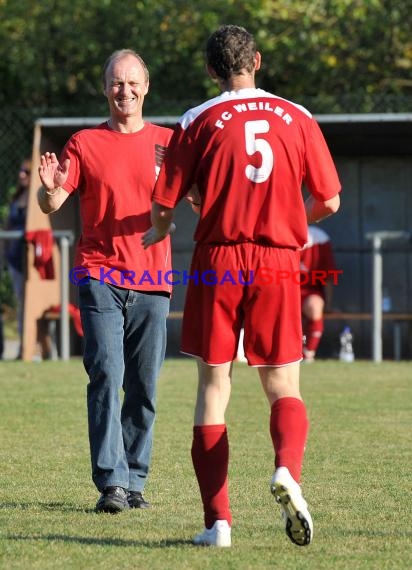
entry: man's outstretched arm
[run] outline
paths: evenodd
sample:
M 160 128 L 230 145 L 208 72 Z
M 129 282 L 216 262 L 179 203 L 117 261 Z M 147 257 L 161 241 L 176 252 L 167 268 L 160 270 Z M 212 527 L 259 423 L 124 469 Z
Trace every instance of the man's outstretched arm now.
M 173 218 L 174 209 L 163 206 L 153 201 L 151 216 L 152 227 L 142 236 L 142 244 L 145 249 L 154 244 L 163 240 L 167 235 L 172 233 L 175 231 L 176 227 L 172 220 Z

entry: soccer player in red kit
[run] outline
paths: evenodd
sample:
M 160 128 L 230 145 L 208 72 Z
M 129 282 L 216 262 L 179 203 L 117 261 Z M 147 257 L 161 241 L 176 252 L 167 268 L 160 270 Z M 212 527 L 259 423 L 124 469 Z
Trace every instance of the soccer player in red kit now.
M 322 229 L 316 226 L 308 226 L 308 240 L 301 252 L 301 296 L 303 323 L 303 331 L 305 339 L 303 350 L 303 357 L 305 362 L 313 362 L 324 330 L 324 311 L 331 308 L 333 286 L 336 280 L 334 279 L 336 269 L 333 252 L 329 235 Z
M 249 365 L 256 367 L 271 409 L 270 430 L 275 456 L 275 468 L 270 487 L 283 512 L 288 536 L 297 545 L 305 546 L 312 541 L 313 524 L 299 484 L 308 429 L 308 420 L 299 387 L 299 372 L 302 355 L 302 336 L 299 280 L 289 278 L 293 274 L 299 274 L 300 250 L 307 240 L 307 225 L 338 210 L 340 183 L 329 151 L 317 123 L 306 109 L 255 87 L 254 77 L 262 62 L 253 37 L 242 27 L 225 24 L 210 36 L 206 50 L 208 72 L 222 91 L 220 95 L 188 111 L 181 117 L 172 137 L 153 195 L 152 226 L 142 239 L 146 248 L 166 236 L 172 222 L 174 206 L 184 197 L 201 207 L 195 235 L 196 246 L 193 256 L 184 312 L 181 350 L 197 358 L 199 382 L 194 421 L 192 458 L 203 504 L 205 529 L 193 539 L 194 544 L 227 547 L 231 545 L 232 516 L 228 497 L 228 469 L 229 447 L 225 416 L 231 389 L 232 363 L 236 356 L 239 334 L 243 322 L 245 331 L 245 352 Z M 311 196 L 304 202 L 301 188 L 304 180 Z

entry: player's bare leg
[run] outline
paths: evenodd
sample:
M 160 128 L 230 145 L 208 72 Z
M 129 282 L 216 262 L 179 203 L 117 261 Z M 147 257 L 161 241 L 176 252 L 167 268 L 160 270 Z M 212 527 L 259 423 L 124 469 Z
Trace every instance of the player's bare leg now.
M 324 325 L 323 315 L 325 303 L 323 298 L 317 294 L 311 294 L 304 299 L 302 305 L 302 312 L 304 323 L 304 333 L 306 340 L 305 346 L 303 348 L 304 362 L 313 362 L 315 358 L 317 349 L 323 333 Z
M 301 546 L 309 545 L 313 536 L 313 523 L 299 485 L 308 428 L 308 423 L 305 406 L 300 394 L 299 383 L 299 362 L 281 367 L 259 367 L 259 373 L 264 391 L 271 407 L 270 430 L 275 452 L 275 471 L 271 481 L 271 492 L 281 507 L 287 535 L 294 544 Z
M 198 372 L 198 387 L 196 404 L 194 422 L 195 425 L 212 425 L 225 423 L 225 412 L 230 399 L 231 389 L 232 361 L 218 366 L 211 366 L 199 359 L 197 360 Z
M 194 428 L 192 450 L 192 459 L 202 498 L 204 508 L 205 528 L 201 534 L 194 536 L 193 543 L 197 545 L 227 547 L 231 546 L 231 516 L 228 492 L 228 472 L 229 446 L 225 421 L 225 412 L 230 398 L 232 363 L 228 363 L 218 366 L 211 366 L 198 359 L 198 372 L 199 376 L 197 398 L 194 421 Z

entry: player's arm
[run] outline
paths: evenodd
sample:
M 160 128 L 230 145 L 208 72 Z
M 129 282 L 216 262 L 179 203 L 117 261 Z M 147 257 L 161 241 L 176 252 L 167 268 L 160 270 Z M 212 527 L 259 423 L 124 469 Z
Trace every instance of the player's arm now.
M 152 226 L 142 237 L 142 244 L 145 249 L 154 244 L 163 240 L 168 235 L 174 232 L 176 227 L 172 220 L 173 220 L 173 215 L 174 209 L 163 206 L 153 201 L 152 206 L 151 218 Z
M 37 197 L 40 208 L 45 214 L 53 213 L 59 209 L 69 196 L 68 192 L 61 187 L 66 182 L 70 164 L 70 160 L 66 159 L 62 165 L 60 165 L 55 154 L 46 152 L 41 158 L 39 169 L 39 175 L 43 185 L 38 192 Z
M 174 209 L 159 204 L 156 202 L 152 202 L 152 208 L 151 219 L 152 225 L 161 236 L 165 237 L 170 233 L 170 229 L 172 222 Z
M 38 203 L 42 211 L 46 214 L 50 214 L 58 210 L 66 200 L 69 196 L 69 193 L 59 186 L 50 191 L 46 187 L 42 186 L 39 190 L 37 196 Z
M 332 305 L 334 288 L 337 284 L 336 277 L 337 275 L 336 270 L 336 266 L 331 241 L 329 240 L 320 245 L 319 250 L 319 268 L 327 272 L 328 275 L 324 290 L 325 304 L 324 308 L 325 312 L 330 312 L 334 309 Z
M 335 196 L 325 201 L 318 201 L 311 195 L 306 199 L 305 204 L 305 208 L 307 219 L 308 224 L 316 223 L 337 212 L 340 206 L 340 197 L 337 193 Z
M 195 213 L 199 215 L 200 213 L 201 203 L 201 199 L 200 194 L 196 185 L 193 185 L 190 191 L 186 194 L 184 198 L 190 204 L 193 211 Z

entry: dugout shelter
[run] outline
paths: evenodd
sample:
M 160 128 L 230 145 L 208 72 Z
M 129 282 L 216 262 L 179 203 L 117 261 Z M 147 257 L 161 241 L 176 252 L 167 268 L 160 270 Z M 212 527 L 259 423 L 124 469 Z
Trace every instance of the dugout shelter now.
M 372 279 L 371 244 L 367 238 L 367 233 L 381 231 L 399 231 L 412 234 L 412 114 L 341 114 L 316 116 L 333 155 L 343 186 L 341 211 L 321 224 L 331 237 L 338 267 L 344 271 L 334 292 L 334 304 L 340 312 L 370 314 L 372 309 Z M 72 266 L 75 244 L 81 232 L 76 194 L 68 199 L 61 210 L 49 216 L 42 213 L 37 205 L 37 193 L 40 183 L 37 172 L 41 154 L 47 151 L 59 153 L 73 132 L 104 122 L 105 117 L 86 118 L 39 118 L 34 125 L 32 158 L 33 162 L 26 231 L 50 229 L 57 234 L 73 235 L 67 243 L 69 270 Z M 23 344 L 23 360 L 32 360 L 36 350 L 36 328 L 38 321 L 52 305 L 59 305 L 64 284 L 61 280 L 61 247 L 58 239 L 53 248 L 55 279 L 41 279 L 33 263 L 33 249 L 28 245 Z M 392 242 L 389 247 L 383 246 L 383 284 L 392 301 L 391 311 L 407 315 L 412 313 L 412 256 L 410 244 Z M 189 270 L 196 219 L 189 205 L 181 202 L 176 211 L 177 230 L 172 239 L 174 269 L 181 272 Z M 180 328 L 180 314 L 183 308 L 185 285 L 175 285 L 171 306 L 172 317 L 168 327 L 168 355 L 178 355 Z M 360 319 L 350 323 L 354 333 L 356 357 L 371 358 L 371 322 L 367 319 Z M 345 323 L 331 319 L 327 323 L 319 354 L 326 357 L 337 356 L 339 332 Z M 389 319 L 383 326 L 383 358 L 393 358 L 392 325 Z M 401 343 L 402 357 L 412 358 L 411 335 L 402 334 Z M 144 117 L 155 124 L 173 127 L 178 117 Z M 71 326 L 70 339 L 70 355 L 81 353 L 81 345 Z M 69 302 L 76 304 L 76 288 L 67 281 Z M 401 326 L 410 333 L 411 323 L 406 320 Z

